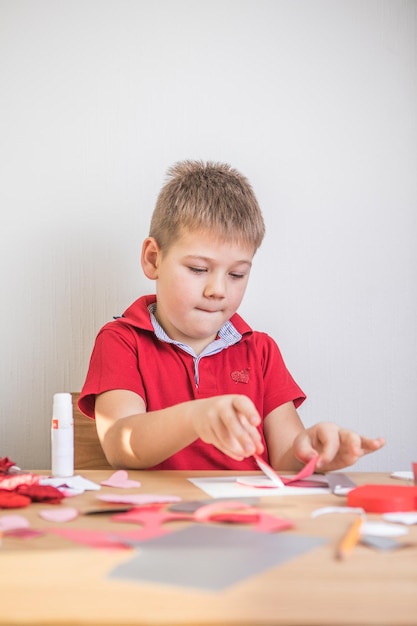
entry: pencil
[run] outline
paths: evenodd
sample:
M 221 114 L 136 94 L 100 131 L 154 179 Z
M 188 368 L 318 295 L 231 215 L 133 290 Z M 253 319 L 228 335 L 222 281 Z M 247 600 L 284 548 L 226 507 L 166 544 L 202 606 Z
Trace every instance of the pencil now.
M 350 553 L 358 542 L 360 537 L 362 524 L 363 524 L 363 517 L 359 515 L 354 521 L 349 528 L 345 535 L 344 535 L 337 548 L 336 554 L 336 558 L 341 559 L 346 558 Z

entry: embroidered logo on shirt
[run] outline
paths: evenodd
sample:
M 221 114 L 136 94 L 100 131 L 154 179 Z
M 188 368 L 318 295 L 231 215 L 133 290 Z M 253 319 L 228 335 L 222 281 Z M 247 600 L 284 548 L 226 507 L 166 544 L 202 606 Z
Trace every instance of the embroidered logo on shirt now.
M 238 371 L 235 371 L 231 372 L 231 377 L 233 381 L 237 384 L 238 383 L 242 383 L 247 384 L 249 381 L 249 368 L 246 369 Z

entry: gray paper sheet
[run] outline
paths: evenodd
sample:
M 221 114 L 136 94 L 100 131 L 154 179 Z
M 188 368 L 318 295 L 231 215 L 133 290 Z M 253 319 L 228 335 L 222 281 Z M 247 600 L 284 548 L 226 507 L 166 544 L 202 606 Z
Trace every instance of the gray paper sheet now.
M 140 546 L 138 553 L 129 561 L 114 568 L 109 574 L 110 578 L 120 578 L 139 581 L 212 590 L 220 590 L 274 567 L 326 543 L 324 538 L 294 535 L 286 533 L 273 534 L 257 532 L 252 530 L 199 524 L 144 542 L 133 544 Z

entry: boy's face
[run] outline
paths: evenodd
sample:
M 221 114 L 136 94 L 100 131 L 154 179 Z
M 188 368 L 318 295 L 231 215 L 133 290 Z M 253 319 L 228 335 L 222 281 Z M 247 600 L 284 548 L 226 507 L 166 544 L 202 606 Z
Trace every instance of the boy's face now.
M 157 306 L 156 317 L 170 338 L 191 346 L 198 355 L 209 343 L 215 339 L 220 328 L 237 310 L 245 293 L 255 249 L 241 244 L 225 242 L 204 231 L 196 233 L 186 232 L 163 254 L 158 248 L 155 264 L 156 268 L 155 278 L 157 282 Z

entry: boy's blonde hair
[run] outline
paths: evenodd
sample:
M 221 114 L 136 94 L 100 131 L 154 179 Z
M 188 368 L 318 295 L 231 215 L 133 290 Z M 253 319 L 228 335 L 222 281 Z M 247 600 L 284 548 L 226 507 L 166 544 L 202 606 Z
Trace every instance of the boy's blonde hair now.
M 223 240 L 228 240 L 253 247 L 255 251 L 261 245 L 265 232 L 265 226 L 261 211 L 249 181 L 229 164 L 187 160 L 175 164 L 167 172 L 168 179 L 160 193 L 152 216 L 149 235 L 155 238 L 162 250 L 166 251 L 169 247 L 185 230 L 194 231 L 208 231 Z

